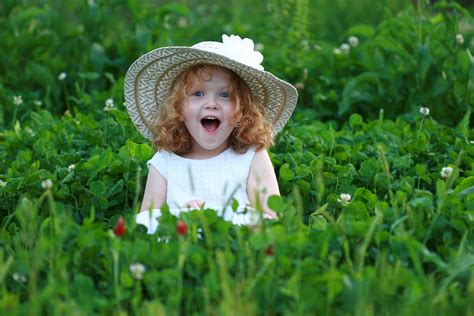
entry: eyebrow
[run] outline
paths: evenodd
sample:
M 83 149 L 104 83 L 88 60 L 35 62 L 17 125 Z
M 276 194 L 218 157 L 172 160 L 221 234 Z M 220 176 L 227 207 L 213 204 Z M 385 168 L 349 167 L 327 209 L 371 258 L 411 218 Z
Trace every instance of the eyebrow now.
M 190 85 L 187 90 L 197 90 L 202 89 L 206 86 L 202 84 L 197 85 L 195 84 L 191 85 Z M 216 90 L 231 90 L 231 85 L 225 85 L 223 86 L 218 86 Z

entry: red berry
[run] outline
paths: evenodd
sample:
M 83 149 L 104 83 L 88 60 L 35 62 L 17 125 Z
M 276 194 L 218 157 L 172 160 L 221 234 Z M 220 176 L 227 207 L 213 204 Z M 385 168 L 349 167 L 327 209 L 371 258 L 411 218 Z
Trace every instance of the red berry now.
M 125 222 L 123 217 L 121 216 L 118 220 L 114 228 L 114 234 L 117 236 L 122 237 L 125 235 L 126 231 Z
M 266 249 L 265 253 L 266 253 L 267 256 L 273 256 L 274 254 L 274 250 L 273 245 L 269 245 Z
M 183 235 L 183 236 L 187 234 L 187 227 L 186 223 L 180 220 L 181 221 L 178 221 L 176 226 L 176 230 L 179 235 Z

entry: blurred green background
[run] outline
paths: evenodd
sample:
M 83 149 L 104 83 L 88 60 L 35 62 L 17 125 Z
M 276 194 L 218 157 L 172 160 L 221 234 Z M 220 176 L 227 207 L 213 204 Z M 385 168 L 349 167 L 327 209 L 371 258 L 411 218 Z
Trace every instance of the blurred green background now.
M 0 3 L 0 27 L 1 31 L 0 52 L 0 129 L 10 128 L 15 120 L 23 121 L 31 109 L 41 107 L 59 116 L 66 110 L 87 112 L 101 109 L 106 97 L 122 98 L 122 80 L 130 64 L 141 55 L 157 47 L 189 45 L 205 40 L 219 40 L 222 34 L 236 34 L 253 39 L 265 57 L 263 64 L 267 70 L 296 85 L 300 91 L 299 108 L 314 108 L 317 118 L 344 122 L 351 113 L 357 112 L 367 118 L 376 118 L 381 107 L 385 109 L 385 116 L 393 118 L 425 106 L 442 109 L 433 113 L 434 117 L 444 123 L 454 125 L 472 105 L 473 96 L 472 71 L 466 49 L 472 49 L 474 29 L 468 10 L 474 10 L 469 1 L 465 1 L 466 10 L 454 2 L 431 4 L 426 1 L 393 0 L 361 1 L 328 0 L 252 1 L 120 1 L 19 1 L 5 0 Z M 333 53 L 352 36 L 356 36 L 360 44 L 344 57 Z M 14 95 L 21 95 L 27 107 L 16 110 L 12 102 Z M 462 46 L 456 44 L 453 33 L 462 33 L 464 40 Z M 453 115 L 448 119 L 442 113 L 448 109 Z M 66 73 L 67 79 L 57 80 L 60 73 Z

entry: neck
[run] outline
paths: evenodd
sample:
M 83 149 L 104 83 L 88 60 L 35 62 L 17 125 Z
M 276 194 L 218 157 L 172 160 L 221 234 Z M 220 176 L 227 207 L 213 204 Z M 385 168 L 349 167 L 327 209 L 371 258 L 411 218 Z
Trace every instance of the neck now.
M 220 154 L 226 150 L 229 147 L 228 142 L 226 142 L 214 149 L 210 150 L 203 148 L 196 143 L 193 143 L 193 146 L 190 152 L 183 155 L 181 156 L 185 158 L 198 159 L 208 159 L 216 156 Z

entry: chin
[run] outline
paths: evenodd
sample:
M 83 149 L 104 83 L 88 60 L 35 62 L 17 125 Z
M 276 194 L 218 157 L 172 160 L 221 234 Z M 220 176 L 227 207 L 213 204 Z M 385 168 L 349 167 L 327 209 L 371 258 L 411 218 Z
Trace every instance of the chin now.
M 227 145 L 223 145 L 223 143 L 215 145 L 213 145 L 207 144 L 209 145 L 201 144 L 200 145 L 201 147 L 206 150 L 211 151 L 216 150 L 220 148 L 222 148 L 226 149 L 228 147 Z

